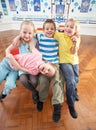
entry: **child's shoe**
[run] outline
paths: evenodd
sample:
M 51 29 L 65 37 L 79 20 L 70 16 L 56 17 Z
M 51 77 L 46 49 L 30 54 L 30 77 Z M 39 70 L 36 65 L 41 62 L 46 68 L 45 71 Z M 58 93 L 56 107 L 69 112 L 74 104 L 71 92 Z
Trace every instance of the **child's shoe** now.
M 79 97 L 77 93 L 76 96 L 75 100 L 78 101 L 79 101 Z
M 53 116 L 53 120 L 54 122 L 58 122 L 60 120 L 61 116 L 61 104 L 55 104 L 53 105 L 54 107 Z
M 69 111 L 71 115 L 73 118 L 77 118 L 78 116 L 78 115 L 74 107 L 70 106 L 67 107 L 69 107 Z
M 77 88 L 75 88 L 76 95 L 75 96 L 75 100 L 78 101 L 79 101 L 79 98 Z
M 43 109 L 43 102 L 39 101 L 37 104 L 37 108 L 38 112 L 41 112 Z
M 1 93 L 0 96 L 0 101 L 1 103 L 3 98 L 4 99 L 7 95 Z

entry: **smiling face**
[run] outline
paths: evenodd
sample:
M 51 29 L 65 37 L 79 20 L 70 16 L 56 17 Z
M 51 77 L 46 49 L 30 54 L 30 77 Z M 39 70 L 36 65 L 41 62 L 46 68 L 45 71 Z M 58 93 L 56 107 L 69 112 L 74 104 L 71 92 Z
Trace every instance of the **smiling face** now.
M 34 27 L 33 23 L 29 22 L 31 21 L 28 22 L 29 21 L 25 22 L 21 25 L 20 33 L 21 37 L 25 42 L 29 42 L 31 39 L 32 41 L 32 39 L 34 35 Z
M 52 19 L 48 19 L 44 22 L 43 27 L 43 31 L 46 37 L 52 38 L 53 37 L 56 30 L 56 27 L 54 21 Z
M 44 75 L 49 77 L 53 77 L 55 75 L 56 71 L 55 65 L 54 67 L 51 63 L 42 63 L 39 67 L 39 71 Z
M 76 28 L 75 23 L 74 23 L 70 21 L 68 21 L 65 26 L 64 28 L 64 32 L 67 36 L 71 36 L 74 35 L 75 31 L 76 33 Z
M 54 36 L 55 30 L 54 25 L 51 23 L 46 23 L 45 27 L 43 31 L 44 33 L 47 37 L 52 38 Z
M 78 24 L 77 20 L 75 20 L 71 18 L 72 19 L 69 19 L 66 23 L 64 28 L 64 32 L 67 36 L 71 37 L 72 36 L 76 33 L 78 33 L 79 29 L 79 22 Z

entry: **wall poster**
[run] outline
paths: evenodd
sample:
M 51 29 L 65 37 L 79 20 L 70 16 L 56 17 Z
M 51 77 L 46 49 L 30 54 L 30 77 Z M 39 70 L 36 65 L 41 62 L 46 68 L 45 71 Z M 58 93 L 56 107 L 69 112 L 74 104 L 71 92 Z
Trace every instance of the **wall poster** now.
M 40 11 L 41 9 L 40 0 L 34 0 L 34 11 Z
M 20 0 L 21 2 L 21 10 L 24 11 L 28 11 L 28 9 L 27 0 Z
M 9 6 L 11 11 L 16 11 L 15 1 L 13 0 L 8 0 L 9 2 Z
M 90 1 L 92 0 L 82 0 L 80 12 L 84 13 L 88 12 L 90 4 Z
M 3 10 L 4 15 L 8 15 L 7 7 L 5 1 L 6 0 L 1 0 L 1 3 Z
M 59 4 L 60 5 L 56 5 L 56 16 L 62 17 L 64 15 L 64 11 L 65 5 Z

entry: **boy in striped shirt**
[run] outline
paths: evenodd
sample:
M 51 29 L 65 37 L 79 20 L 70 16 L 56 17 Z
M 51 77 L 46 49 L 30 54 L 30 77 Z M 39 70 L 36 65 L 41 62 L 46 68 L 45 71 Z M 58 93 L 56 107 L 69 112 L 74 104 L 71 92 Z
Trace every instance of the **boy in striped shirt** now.
M 55 76 L 51 78 L 46 76 L 42 74 L 39 75 L 39 82 L 38 86 L 39 90 L 39 100 L 40 100 L 37 104 L 37 109 L 39 112 L 42 111 L 43 107 L 43 104 L 48 96 L 48 95 L 50 88 L 50 82 L 52 82 L 52 93 L 53 91 L 52 100 L 52 104 L 54 109 L 53 112 L 53 121 L 58 122 L 60 120 L 61 116 L 61 105 L 63 102 L 64 95 L 63 92 L 63 88 L 64 84 L 63 81 L 59 68 L 59 60 L 58 53 L 59 49 L 58 47 L 58 43 L 53 37 L 56 30 L 56 26 L 53 20 L 52 19 L 48 19 L 44 22 L 43 27 L 43 32 L 39 33 L 36 34 L 36 38 L 38 41 L 38 47 L 40 52 L 41 52 L 43 60 L 54 64 L 58 69 L 58 70 L 55 75 Z

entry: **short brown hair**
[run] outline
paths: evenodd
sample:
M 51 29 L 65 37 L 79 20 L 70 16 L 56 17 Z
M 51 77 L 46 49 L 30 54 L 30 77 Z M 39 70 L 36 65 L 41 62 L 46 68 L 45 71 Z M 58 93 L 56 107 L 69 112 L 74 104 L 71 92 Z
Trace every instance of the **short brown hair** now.
M 56 26 L 55 22 L 51 19 L 48 19 L 44 22 L 43 27 L 44 30 L 46 23 L 51 23 L 55 26 L 54 27 L 56 31 Z

